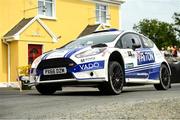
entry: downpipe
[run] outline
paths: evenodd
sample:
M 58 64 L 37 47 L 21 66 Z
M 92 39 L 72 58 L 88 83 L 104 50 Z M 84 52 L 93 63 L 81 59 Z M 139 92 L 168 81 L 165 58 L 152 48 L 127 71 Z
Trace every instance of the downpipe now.
M 10 63 L 11 65 L 10 58 L 10 44 L 6 41 L 3 39 L 3 43 L 7 45 L 8 49 L 8 87 L 10 87 L 10 82 L 11 84 L 10 78 L 11 72 Z

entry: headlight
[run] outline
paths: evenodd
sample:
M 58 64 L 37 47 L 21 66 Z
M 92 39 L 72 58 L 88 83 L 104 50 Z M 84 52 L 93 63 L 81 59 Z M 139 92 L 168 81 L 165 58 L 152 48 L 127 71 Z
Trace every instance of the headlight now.
M 78 58 L 79 58 L 91 56 L 99 54 L 103 52 L 106 48 L 93 48 L 93 49 L 82 52 L 76 55 L 74 56 Z

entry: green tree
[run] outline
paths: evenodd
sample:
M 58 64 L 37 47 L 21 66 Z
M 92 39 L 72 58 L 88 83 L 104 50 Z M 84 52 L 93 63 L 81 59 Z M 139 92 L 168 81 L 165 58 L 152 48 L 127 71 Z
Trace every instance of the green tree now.
M 179 48 L 180 46 L 180 13 L 176 13 L 176 11 L 173 16 L 174 21 L 174 25 L 175 29 L 177 32 L 177 37 L 179 41 Z
M 174 26 L 175 24 L 175 29 L 179 34 L 180 36 L 180 13 L 176 13 L 176 11 L 173 16 L 173 18 L 175 23 Z
M 159 21 L 155 19 L 150 20 L 146 19 L 143 19 L 143 20 L 139 22 L 140 23 L 134 25 L 133 29 L 138 32 L 142 34 L 143 34 L 148 37 L 152 40 L 154 41 L 158 48 L 166 47 L 172 45 L 177 45 L 178 42 L 176 38 L 176 32 L 174 26 L 173 28 L 173 24 L 171 24 L 164 22 Z

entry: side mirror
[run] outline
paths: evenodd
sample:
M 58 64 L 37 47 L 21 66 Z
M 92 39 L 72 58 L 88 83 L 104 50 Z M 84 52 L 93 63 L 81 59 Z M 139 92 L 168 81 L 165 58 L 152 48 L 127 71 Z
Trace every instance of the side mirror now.
M 141 45 L 139 44 L 133 44 L 132 47 L 133 51 L 134 50 L 141 47 Z

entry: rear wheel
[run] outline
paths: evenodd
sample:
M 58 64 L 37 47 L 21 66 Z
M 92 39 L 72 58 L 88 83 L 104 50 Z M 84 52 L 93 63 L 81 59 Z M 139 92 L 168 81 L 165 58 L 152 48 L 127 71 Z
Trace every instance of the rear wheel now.
M 103 85 L 99 86 L 99 90 L 104 94 L 110 94 L 117 95 L 121 93 L 123 88 L 124 82 L 124 73 L 122 67 L 118 62 L 114 61 L 112 62 L 110 62 L 108 70 L 108 80 L 109 78 L 108 82 L 104 83 Z
M 44 95 L 50 95 L 55 93 L 57 89 L 57 87 L 53 85 L 45 84 L 40 84 L 36 86 L 37 91 L 41 94 Z
M 170 74 L 169 70 L 166 65 L 162 64 L 160 70 L 160 75 L 159 80 L 160 78 L 160 84 L 155 84 L 154 86 L 156 90 L 166 90 L 170 88 L 170 80 L 171 82 L 170 78 Z

